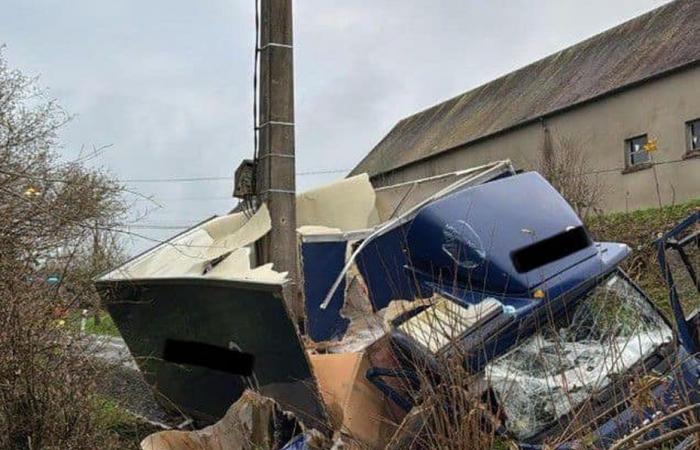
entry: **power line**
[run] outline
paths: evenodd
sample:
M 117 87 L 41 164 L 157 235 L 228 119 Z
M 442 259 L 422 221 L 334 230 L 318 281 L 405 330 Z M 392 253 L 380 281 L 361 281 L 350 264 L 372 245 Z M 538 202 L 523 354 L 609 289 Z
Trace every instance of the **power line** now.
M 119 182 L 130 183 L 162 183 L 185 182 L 217 181 L 228 181 L 230 182 L 234 179 L 230 176 L 226 176 L 224 177 L 185 177 L 179 178 L 175 177 L 171 178 L 152 178 L 130 179 L 120 179 Z M 351 169 L 333 169 L 331 170 L 323 170 L 315 171 L 297 172 L 296 176 L 305 176 L 342 173 L 349 171 Z
M 192 201 L 223 201 L 225 200 L 232 201 L 236 200 L 231 196 L 206 196 L 184 197 L 161 197 L 155 196 L 143 198 L 136 199 L 137 201 L 160 202 L 169 202 Z
M 149 178 L 117 179 L 113 181 L 124 183 L 163 183 L 186 182 L 217 181 L 224 181 L 233 182 L 233 176 L 217 176 L 215 177 L 179 177 L 157 178 Z M 33 174 L 0 170 L 0 174 L 31 180 L 58 183 L 66 183 L 70 184 L 70 182 L 64 179 L 53 178 L 34 175 Z M 351 169 L 331 169 L 329 170 L 324 170 L 297 172 L 296 176 L 307 176 L 344 173 Z
M 179 178 L 158 178 L 130 179 L 121 179 L 117 180 L 118 182 L 131 183 L 154 183 L 177 182 L 188 182 L 211 181 L 230 181 L 233 179 L 229 176 L 230 177 L 193 177 L 185 178 L 187 177 Z
M 146 224 L 134 224 L 132 225 L 125 225 L 124 228 L 129 229 L 137 229 L 158 230 L 176 230 L 189 229 L 195 225 L 168 225 Z
M 130 224 L 120 224 L 117 228 L 127 231 L 130 230 L 175 230 L 188 229 L 193 227 L 188 225 L 179 223 L 170 225 L 149 224 L 147 223 L 143 224 L 135 223 Z M 187 220 L 187 218 L 184 219 Z

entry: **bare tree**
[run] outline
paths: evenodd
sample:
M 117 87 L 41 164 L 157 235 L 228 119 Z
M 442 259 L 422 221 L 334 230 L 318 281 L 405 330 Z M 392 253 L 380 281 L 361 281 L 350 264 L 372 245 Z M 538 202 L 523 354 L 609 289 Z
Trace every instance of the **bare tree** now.
M 36 80 L 8 67 L 0 47 L 0 449 L 34 449 L 49 448 L 86 449 L 111 447 L 108 435 L 96 424 L 94 384 L 98 371 L 84 343 L 67 330 L 57 315 L 57 311 L 69 308 L 88 298 L 89 271 L 84 269 L 89 258 L 95 233 L 106 236 L 117 226 L 124 210 L 120 186 L 107 175 L 86 166 L 84 158 L 66 162 L 58 152 L 58 131 L 71 118 L 38 87 Z M 48 273 L 58 273 L 59 284 L 47 283 Z
M 550 129 L 545 128 L 544 148 L 540 159 L 537 165 L 539 171 L 570 204 L 581 218 L 586 219 L 591 212 L 599 211 L 605 196 L 605 186 L 589 162 L 591 153 L 587 149 L 588 144 L 585 139 L 568 136 L 551 135 Z

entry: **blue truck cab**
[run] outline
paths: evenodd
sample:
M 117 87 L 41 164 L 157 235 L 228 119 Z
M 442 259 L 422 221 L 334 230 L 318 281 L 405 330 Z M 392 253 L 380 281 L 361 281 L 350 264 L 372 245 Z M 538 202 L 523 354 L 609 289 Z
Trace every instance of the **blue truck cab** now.
M 662 429 L 683 427 L 683 417 L 673 412 L 698 402 L 697 315 L 686 319 L 674 288 L 670 294 L 675 316 L 670 321 L 619 266 L 631 252 L 625 243 L 594 242 L 580 219 L 562 197 L 538 173 L 506 173 L 477 185 L 458 189 L 423 206 L 400 225 L 376 237 L 355 256 L 376 308 L 381 308 L 398 298 L 436 298 L 454 303 L 448 309 L 435 305 L 405 313 L 393 322 L 391 341 L 403 365 L 398 371 L 374 366 L 367 375 L 391 400 L 407 410 L 421 403 L 417 379 L 441 383 L 447 360 L 459 360 L 475 380 L 473 394 L 492 407 L 499 432 L 519 443 L 522 448 L 541 448 L 545 443 L 560 448 L 606 448 L 647 423 L 669 415 L 673 416 L 639 436 L 647 440 L 659 436 Z M 697 263 L 697 234 L 676 243 L 675 235 L 698 221 L 697 214 L 659 242 L 661 265 L 666 268 L 667 249 L 694 248 Z M 635 389 L 643 385 L 651 393 L 643 408 L 635 400 Z M 689 265 L 687 275 L 697 303 L 697 274 Z M 386 380 L 402 377 L 403 392 Z M 410 370 L 432 373 L 413 375 Z M 671 285 L 670 272 L 664 270 Z

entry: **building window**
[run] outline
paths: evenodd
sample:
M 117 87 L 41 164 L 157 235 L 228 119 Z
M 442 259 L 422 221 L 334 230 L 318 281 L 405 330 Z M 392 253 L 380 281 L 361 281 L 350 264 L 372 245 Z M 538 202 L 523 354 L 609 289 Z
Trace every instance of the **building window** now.
M 635 137 L 625 141 L 626 164 L 628 168 L 631 168 L 644 165 L 650 162 L 650 158 L 649 153 L 645 150 L 645 146 L 648 140 L 646 135 Z
M 688 147 L 688 152 L 693 152 L 700 151 L 700 119 L 696 119 L 687 123 Z

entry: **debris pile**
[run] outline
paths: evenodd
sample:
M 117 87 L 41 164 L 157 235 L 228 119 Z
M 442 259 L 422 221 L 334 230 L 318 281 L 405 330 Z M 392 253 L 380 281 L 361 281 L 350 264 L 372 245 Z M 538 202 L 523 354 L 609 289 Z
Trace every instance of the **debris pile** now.
M 596 439 L 605 448 L 659 411 L 669 411 L 686 403 L 665 401 L 690 388 L 695 396 L 699 371 L 696 359 L 675 364 L 689 354 L 675 344 L 673 329 L 618 267 L 630 250 L 623 244 L 593 242 L 575 212 L 543 178 L 535 173 L 517 173 L 507 160 L 451 174 L 375 189 L 364 174 L 298 195 L 297 204 L 300 280 L 298 288 L 306 306 L 303 323 L 290 315 L 285 303 L 286 275 L 256 261 L 256 242 L 271 229 L 266 206 L 209 220 L 110 272 L 97 281 L 97 287 L 146 379 L 166 406 L 191 416 L 197 425 L 211 425 L 197 432 L 169 431 L 153 435 L 142 442 L 143 450 L 283 449 L 288 450 L 332 449 L 477 448 L 490 445 L 496 435 L 535 447 L 567 431 L 566 440 Z M 621 415 L 610 414 L 610 400 L 628 399 L 631 382 L 653 371 L 658 374 L 652 397 L 641 410 L 622 401 L 616 405 Z M 454 446 L 467 440 L 476 447 Z M 587 416 L 585 428 L 574 424 Z
M 240 450 L 281 449 L 300 435 L 304 435 L 304 442 L 310 445 L 315 440 L 323 441 L 323 437 L 314 432 L 306 432 L 302 424 L 290 413 L 284 411 L 271 399 L 262 396 L 248 389 L 231 407 L 220 421 L 199 431 L 181 431 L 171 430 L 158 432 L 145 438 L 140 445 L 143 450 Z

